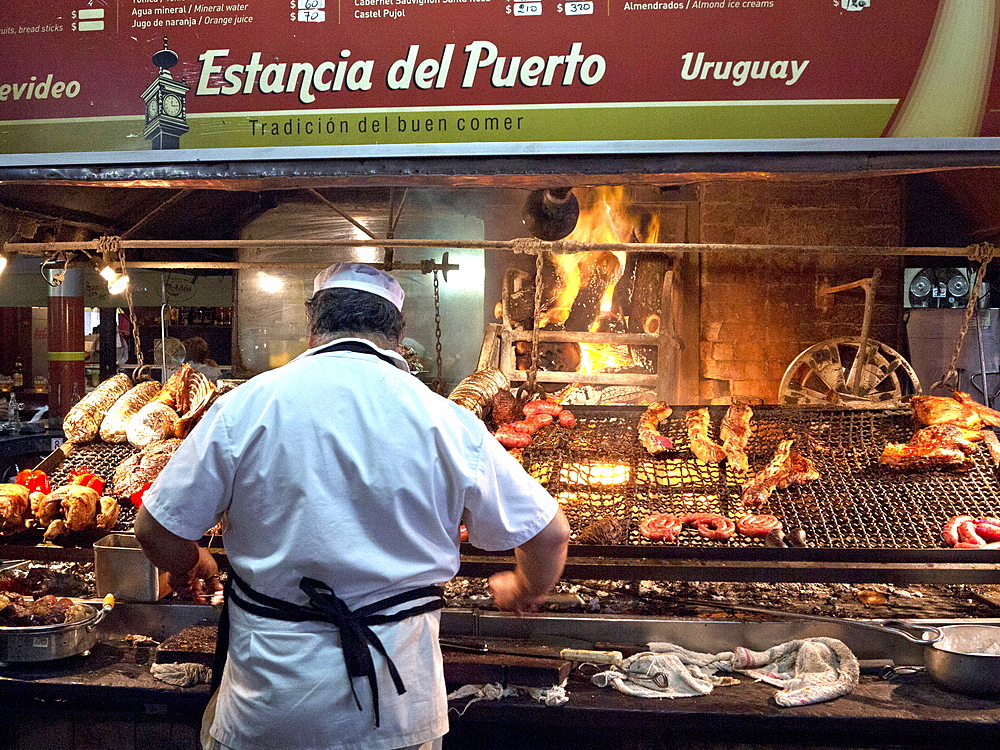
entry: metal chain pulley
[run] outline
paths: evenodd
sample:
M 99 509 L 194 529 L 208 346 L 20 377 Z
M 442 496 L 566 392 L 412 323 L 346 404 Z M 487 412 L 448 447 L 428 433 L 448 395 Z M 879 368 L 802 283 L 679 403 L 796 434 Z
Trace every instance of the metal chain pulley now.
M 970 323 L 979 301 L 980 291 L 988 265 L 998 254 L 997 248 L 990 243 L 981 243 L 968 246 L 968 256 L 971 261 L 980 263 L 970 294 L 963 321 L 947 372 L 940 380 L 932 385 L 927 393 L 932 393 L 940 387 L 947 387 L 956 391 L 959 387 L 959 377 L 957 369 L 957 364 Z

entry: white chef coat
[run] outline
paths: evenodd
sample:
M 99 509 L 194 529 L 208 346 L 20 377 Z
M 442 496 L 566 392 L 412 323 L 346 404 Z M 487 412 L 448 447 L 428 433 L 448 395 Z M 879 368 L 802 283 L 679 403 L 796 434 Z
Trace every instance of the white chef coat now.
M 399 362 L 399 369 L 369 354 L 325 351 L 319 346 L 284 367 L 259 375 L 219 399 L 179 448 L 143 499 L 148 512 L 165 528 L 183 538 L 197 540 L 228 511 L 225 545 L 230 564 L 255 591 L 303 605 L 308 601 L 297 585 L 303 576 L 324 581 L 352 610 L 397 593 L 451 579 L 459 568 L 459 525 L 464 516 L 471 543 L 485 550 L 507 550 L 528 541 L 553 519 L 558 504 L 494 439 L 474 414 L 433 392 L 405 371 L 405 362 L 395 353 L 381 352 Z M 321 622 L 292 623 L 262 618 L 231 606 L 232 639 L 211 736 L 238 750 L 366 748 L 382 750 L 426 742 L 447 732 L 447 710 L 440 653 L 437 647 L 438 612 L 374 627 L 402 675 L 407 692 L 398 697 L 381 656 L 373 654 L 378 672 L 381 727 L 375 730 L 367 681 L 355 681 L 364 712 L 355 707 L 335 627 Z

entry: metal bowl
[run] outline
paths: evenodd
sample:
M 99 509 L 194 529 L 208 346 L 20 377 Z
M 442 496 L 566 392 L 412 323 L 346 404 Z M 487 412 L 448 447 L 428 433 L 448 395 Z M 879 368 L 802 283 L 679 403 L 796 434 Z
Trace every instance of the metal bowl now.
M 966 694 L 987 696 L 1000 694 L 1000 654 L 993 653 L 1000 644 L 1000 627 L 974 624 L 960 624 L 941 627 L 943 637 L 925 650 L 925 666 L 932 677 L 940 684 L 949 689 Z
M 34 662 L 55 660 L 88 651 L 94 646 L 97 640 L 96 626 L 104 619 L 114 606 L 114 597 L 110 595 L 105 598 L 101 608 L 85 603 L 81 603 L 89 611 L 86 618 L 68 623 L 36 626 L 0 626 L 0 663 L 18 662 Z

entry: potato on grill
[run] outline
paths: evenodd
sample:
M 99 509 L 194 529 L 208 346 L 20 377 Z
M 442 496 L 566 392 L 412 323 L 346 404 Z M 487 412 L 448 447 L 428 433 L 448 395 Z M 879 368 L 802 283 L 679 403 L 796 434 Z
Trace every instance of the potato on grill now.
M 67 440 L 77 443 L 90 442 L 98 436 L 101 424 L 108 412 L 115 404 L 132 386 L 132 381 L 127 375 L 119 373 L 104 381 L 72 407 L 64 419 L 63 428 Z
M 147 381 L 138 384 L 118 398 L 101 423 L 99 433 L 102 440 L 109 443 L 122 443 L 127 441 L 127 425 L 140 409 L 152 400 L 160 391 L 162 387 L 158 381 Z

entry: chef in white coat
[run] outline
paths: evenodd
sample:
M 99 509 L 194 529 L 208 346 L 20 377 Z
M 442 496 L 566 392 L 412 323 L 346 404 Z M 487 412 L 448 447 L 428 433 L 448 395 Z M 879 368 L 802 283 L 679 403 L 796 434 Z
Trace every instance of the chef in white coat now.
M 206 716 L 202 742 L 209 748 L 331 750 L 437 747 L 448 728 L 446 695 L 438 637 L 441 584 L 456 575 L 459 564 L 459 524 L 464 521 L 471 543 L 484 550 L 515 550 L 516 569 L 495 574 L 489 579 L 496 606 L 514 612 L 533 611 L 562 573 L 570 528 L 554 499 L 500 446 L 474 414 L 432 392 L 410 373 L 398 350 L 403 330 L 403 291 L 391 276 L 364 264 L 335 264 L 317 275 L 308 308 L 311 348 L 286 366 L 259 375 L 216 401 L 147 492 L 135 524 L 137 537 L 153 563 L 170 572 L 174 584 L 203 594 L 217 589 L 218 573 L 212 557 L 197 541 L 224 517 L 225 546 L 231 569 L 219 639 L 227 660 Z

